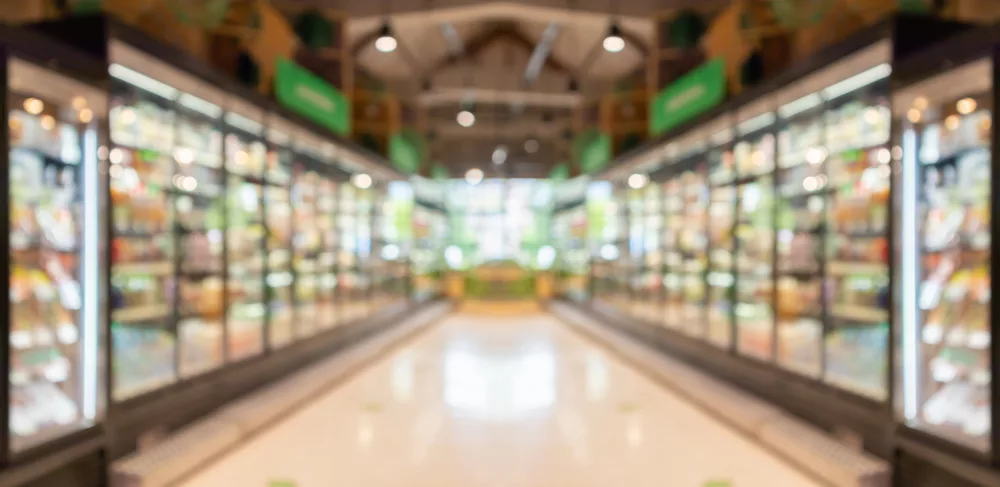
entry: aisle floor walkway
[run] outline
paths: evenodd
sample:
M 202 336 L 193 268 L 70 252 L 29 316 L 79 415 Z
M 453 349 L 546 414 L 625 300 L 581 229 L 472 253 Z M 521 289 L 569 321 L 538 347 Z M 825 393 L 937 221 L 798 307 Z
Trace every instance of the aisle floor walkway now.
M 409 343 L 187 480 L 183 487 L 716 487 L 813 487 L 819 484 L 620 361 L 617 357 L 575 333 L 547 314 L 504 318 L 456 314 Z

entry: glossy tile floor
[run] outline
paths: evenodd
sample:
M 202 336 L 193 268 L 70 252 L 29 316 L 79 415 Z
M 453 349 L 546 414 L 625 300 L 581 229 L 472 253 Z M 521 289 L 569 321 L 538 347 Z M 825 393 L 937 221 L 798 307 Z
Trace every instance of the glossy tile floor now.
M 189 479 L 183 487 L 389 487 L 654 487 L 810 487 L 820 485 L 650 380 L 548 315 L 494 317 L 456 314 L 405 346 Z

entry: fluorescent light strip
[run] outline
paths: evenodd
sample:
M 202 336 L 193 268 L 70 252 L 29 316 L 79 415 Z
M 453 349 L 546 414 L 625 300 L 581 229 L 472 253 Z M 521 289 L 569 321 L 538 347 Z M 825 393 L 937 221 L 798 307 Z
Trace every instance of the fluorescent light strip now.
M 902 135 L 903 156 L 901 172 L 901 241 L 901 273 L 899 281 L 903 287 L 899 294 L 902 301 L 901 338 L 902 346 L 903 412 L 906 422 L 915 420 L 918 415 L 918 391 L 919 344 L 920 328 L 917 322 L 919 315 L 916 301 L 918 294 L 917 283 L 920 278 L 917 266 L 917 211 L 916 206 L 918 182 L 917 177 L 919 167 L 917 160 L 916 136 L 912 128 L 907 128 Z
M 225 114 L 225 122 L 230 125 L 255 135 L 260 135 L 263 131 L 262 125 L 241 115 L 231 112 Z
M 139 88 L 152 93 L 171 100 L 175 99 L 179 93 L 177 89 L 119 64 L 111 64 L 109 67 L 109 74 L 113 77 Z
M 773 112 L 767 112 L 740 123 L 737 127 L 737 133 L 740 135 L 744 135 L 766 127 L 774 123 L 776 118 Z
M 178 99 L 178 103 L 183 106 L 212 118 L 219 118 L 222 114 L 223 110 L 219 106 L 190 94 L 182 93 Z
M 288 145 L 291 140 L 290 136 L 283 132 L 275 130 L 268 130 L 268 139 L 273 142 L 283 145 Z
M 778 113 L 781 118 L 787 118 L 821 105 L 823 101 L 818 93 L 813 93 L 788 103 L 778 108 Z
M 84 209 L 83 292 L 84 296 L 82 342 L 82 415 L 89 420 L 94 420 L 97 414 L 98 384 L 99 322 L 99 291 L 100 287 L 99 256 L 100 225 L 98 225 L 100 204 L 97 154 L 98 150 L 97 133 L 92 124 L 84 134 L 84 156 L 85 162 L 82 167 L 84 191 Z
M 892 72 L 891 66 L 887 63 L 883 63 L 830 86 L 821 91 L 824 98 L 829 100 L 854 91 L 888 77 Z
M 729 128 L 721 131 L 714 134 L 710 137 L 710 142 L 714 145 L 721 145 L 730 142 L 733 138 L 733 130 Z

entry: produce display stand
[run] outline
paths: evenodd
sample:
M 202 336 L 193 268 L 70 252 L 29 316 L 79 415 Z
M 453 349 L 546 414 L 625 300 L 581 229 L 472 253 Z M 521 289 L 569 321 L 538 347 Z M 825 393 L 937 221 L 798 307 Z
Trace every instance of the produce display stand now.
M 53 335 L 11 329 L 8 347 L 13 351 L 42 343 L 54 351 L 37 354 L 30 364 L 37 369 L 42 359 L 61 364 L 40 371 L 46 377 L 84 372 L 81 386 L 59 379 L 64 395 L 91 400 L 76 406 L 86 418 L 103 418 L 104 433 L 99 440 L 104 461 L 121 456 L 253 389 L 277 379 L 357 339 L 387 327 L 411 304 L 398 280 L 383 293 L 373 293 L 373 275 L 387 269 L 377 239 L 375 202 L 382 202 L 389 180 L 402 178 L 385 161 L 208 68 L 192 58 L 104 15 L 80 17 L 34 26 L 34 31 L 71 43 L 96 59 L 91 85 L 95 95 L 47 102 L 42 93 L 29 98 L 8 89 L 11 115 L 23 127 L 26 141 L 50 131 L 69 138 L 71 128 L 98 127 L 83 134 L 82 150 L 38 151 L 15 162 L 27 168 L 9 176 L 36 179 L 55 189 L 44 198 L 11 186 L 10 200 L 24 199 L 23 211 L 39 210 L 39 201 L 65 204 L 83 200 L 83 212 L 48 207 L 44 219 L 14 218 L 8 238 L 28 248 L 39 245 L 44 272 L 58 283 L 50 292 L 65 304 L 73 292 L 70 249 L 96 258 L 84 261 L 77 280 L 93 280 L 85 289 L 108 289 L 91 296 L 84 291 L 76 336 L 69 330 L 73 313 L 45 310 Z M 49 385 L 33 395 L 53 406 L 53 419 L 23 431 L 39 430 L 54 422 L 69 423 L 70 411 Z M 35 285 L 33 299 L 55 300 L 39 291 L 41 271 L 11 267 L 11 289 Z M 72 227 L 80 216 L 95 224 L 78 225 L 79 245 L 49 230 L 45 225 Z M 60 165 L 58 159 L 80 158 L 94 168 L 74 183 L 72 163 Z M 39 305 L 18 302 L 28 315 Z M 11 374 L 11 394 L 26 394 L 14 388 L 17 374 Z M 45 232 L 41 237 L 29 235 L 33 224 Z M 75 125 L 55 117 L 76 116 Z M 371 177 L 352 182 L 352 176 L 363 173 Z M 27 394 L 16 407 L 24 407 L 33 394 Z M 12 325 L 34 322 L 11 319 Z M 76 347 L 88 353 L 76 358 Z M 87 56 L 68 53 L 69 60 Z
M 890 249 L 897 248 L 892 230 L 892 67 L 895 61 L 968 29 L 964 26 L 925 18 L 899 17 L 890 19 L 820 53 L 783 74 L 678 127 L 597 175 L 613 184 L 618 233 L 592 245 L 603 258 L 594 263 L 609 291 L 595 290 L 593 307 L 616 323 L 677 355 L 682 356 L 883 457 L 892 455 L 894 445 L 886 433 L 893 423 L 893 364 L 897 363 L 891 328 L 893 287 Z

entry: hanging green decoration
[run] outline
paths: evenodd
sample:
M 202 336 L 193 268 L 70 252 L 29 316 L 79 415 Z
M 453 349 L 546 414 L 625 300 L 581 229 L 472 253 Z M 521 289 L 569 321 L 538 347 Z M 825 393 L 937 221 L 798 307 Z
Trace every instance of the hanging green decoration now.
M 319 11 L 314 9 L 310 9 L 303 12 L 296 16 L 293 22 L 293 29 L 298 37 L 304 45 L 311 49 L 316 50 L 326 48 L 333 47 L 334 43 L 334 24 Z
M 189 24 L 208 28 L 219 27 L 225 20 L 232 0 L 168 0 L 167 4 L 180 21 Z

